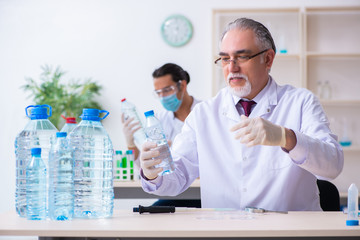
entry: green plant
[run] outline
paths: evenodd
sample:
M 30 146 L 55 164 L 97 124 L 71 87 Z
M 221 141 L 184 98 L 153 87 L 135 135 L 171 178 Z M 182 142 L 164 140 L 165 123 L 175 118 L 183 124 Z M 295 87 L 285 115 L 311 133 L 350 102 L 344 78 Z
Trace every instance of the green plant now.
M 63 114 L 67 117 L 76 117 L 78 122 L 83 108 L 92 108 L 101 109 L 101 105 L 94 100 L 95 95 L 100 95 L 101 86 L 94 82 L 88 79 L 83 82 L 72 80 L 67 84 L 60 83 L 66 72 L 62 71 L 59 65 L 54 71 L 51 66 L 45 65 L 46 66 L 41 66 L 42 70 L 40 77 L 40 83 L 31 78 L 25 78 L 27 83 L 20 88 L 32 93 L 29 97 L 33 98 L 34 103 L 38 105 L 43 104 L 49 104 L 52 108 L 52 116 L 48 119 L 59 129 L 61 129 L 63 122 L 61 115 Z

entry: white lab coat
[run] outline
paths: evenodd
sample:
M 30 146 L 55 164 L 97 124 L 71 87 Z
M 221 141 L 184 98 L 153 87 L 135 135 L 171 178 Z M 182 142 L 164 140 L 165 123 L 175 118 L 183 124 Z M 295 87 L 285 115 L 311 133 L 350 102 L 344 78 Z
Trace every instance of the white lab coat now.
M 159 195 L 177 195 L 186 190 L 196 178 L 200 176 L 202 208 L 230 208 L 243 209 L 248 206 L 265 208 L 269 210 L 292 211 L 321 210 L 319 200 L 319 194 L 316 182 L 317 176 L 327 179 L 332 179 L 339 175 L 343 166 L 343 152 L 337 141 L 337 137 L 330 132 L 328 120 L 317 98 L 309 90 L 296 88 L 288 85 L 279 86 L 270 77 L 268 84 L 254 99 L 257 103 L 250 114 L 249 118 L 261 117 L 274 123 L 291 129 L 295 132 L 297 139 L 297 144 L 293 150 L 287 153 L 277 146 L 261 146 L 247 147 L 234 138 L 234 134 L 228 130 L 240 120 L 232 95 L 227 88 L 222 89 L 215 97 L 197 105 L 187 118 L 181 133 L 175 139 L 172 149 L 172 153 L 176 166 L 176 171 L 172 174 L 159 177 L 152 181 L 146 181 L 142 178 L 143 190 Z
M 175 117 L 174 112 L 165 110 L 164 110 L 154 114 L 158 118 L 162 125 L 167 140 L 171 140 L 171 142 L 173 142 L 175 137 L 180 133 L 182 128 L 184 124 L 184 122 Z M 200 103 L 198 102 L 201 102 L 193 97 L 193 102 L 190 110 L 192 111 L 196 104 Z

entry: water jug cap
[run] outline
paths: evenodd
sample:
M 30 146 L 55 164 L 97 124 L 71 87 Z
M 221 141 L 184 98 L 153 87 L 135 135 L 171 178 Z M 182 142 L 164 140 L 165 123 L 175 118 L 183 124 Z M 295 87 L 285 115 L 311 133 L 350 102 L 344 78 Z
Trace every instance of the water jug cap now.
M 50 105 L 46 105 L 46 104 L 44 105 L 29 105 L 29 106 L 25 108 L 26 116 L 28 116 L 31 120 L 38 119 L 46 119 L 50 117 L 51 117 L 52 113 L 52 109 Z M 28 108 L 31 108 L 31 112 L 30 117 L 28 113 Z M 47 114 L 47 108 L 49 108 L 49 114 Z
M 78 123 L 76 121 L 76 118 L 74 117 L 66 117 L 63 115 L 60 116 L 67 121 L 66 122 L 66 123 L 70 123 L 74 124 Z
M 154 111 L 153 110 L 149 110 L 151 111 L 148 111 L 144 113 L 145 115 L 145 117 L 152 116 L 154 115 Z
M 32 156 L 36 155 L 40 155 L 41 153 L 41 148 L 31 148 L 31 154 Z
M 56 136 L 57 138 L 66 137 L 67 135 L 67 133 L 65 132 L 56 132 Z
M 79 117 L 82 118 L 83 120 L 98 121 L 105 119 L 109 114 L 109 112 L 105 110 L 91 109 L 84 108 L 83 110 L 83 114 Z M 104 117 L 100 118 L 99 115 L 102 113 L 106 113 Z
M 126 101 L 126 98 L 124 98 L 120 101 L 122 102 Z

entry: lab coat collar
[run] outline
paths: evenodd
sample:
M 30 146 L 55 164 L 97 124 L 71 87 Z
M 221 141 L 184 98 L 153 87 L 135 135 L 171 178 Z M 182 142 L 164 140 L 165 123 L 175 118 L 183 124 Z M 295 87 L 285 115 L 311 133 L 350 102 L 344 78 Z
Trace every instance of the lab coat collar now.
M 277 85 L 270 75 L 268 82 L 264 89 L 253 99 L 257 104 L 253 109 L 249 117 L 252 118 L 256 117 L 260 117 L 272 111 L 273 107 L 277 105 Z M 240 116 L 237 111 L 235 105 L 240 99 L 239 97 L 233 96 L 226 86 L 221 92 L 224 94 L 224 101 L 222 101 L 222 114 L 227 117 L 237 122 L 240 121 Z

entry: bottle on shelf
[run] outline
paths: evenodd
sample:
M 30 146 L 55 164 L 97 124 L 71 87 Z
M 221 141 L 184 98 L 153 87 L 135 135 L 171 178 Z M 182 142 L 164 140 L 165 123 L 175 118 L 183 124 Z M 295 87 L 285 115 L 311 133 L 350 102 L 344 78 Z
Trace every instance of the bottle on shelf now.
M 109 112 L 104 110 L 92 109 L 83 109 L 83 114 L 79 117 L 83 119 L 78 125 L 69 135 L 70 144 L 73 149 L 74 159 L 74 187 L 75 191 L 74 202 L 74 218 L 102 218 L 111 217 L 113 213 L 114 202 L 113 179 L 113 158 L 114 152 L 111 139 L 100 121 L 104 119 L 108 116 Z M 100 113 L 105 113 L 105 116 L 99 117 Z
M 348 130 L 349 128 L 349 120 L 348 122 L 347 118 L 343 117 L 342 122 L 342 129 L 343 127 L 342 135 L 339 142 L 341 146 L 346 147 L 351 146 L 352 144 L 352 142 L 349 136 Z
M 137 148 L 140 149 L 141 149 L 142 144 L 146 141 L 146 137 L 144 132 L 143 125 L 141 119 L 140 119 L 136 109 L 136 106 L 130 102 L 125 99 L 127 98 L 123 98 L 121 101 L 121 109 L 122 113 L 124 113 L 125 120 L 127 120 L 129 118 L 134 118 L 133 122 L 139 122 L 140 126 L 140 130 L 139 128 L 134 134 L 134 142 Z
M 324 99 L 328 99 L 327 100 L 332 98 L 332 89 L 329 81 L 327 80 L 326 80 L 323 86 L 322 93 L 322 97 L 320 98 Z
M 71 220 L 73 216 L 74 200 L 74 192 L 73 169 L 73 156 L 71 147 L 70 147 L 66 138 L 67 134 L 66 132 L 56 132 L 56 139 L 53 143 L 49 155 L 49 207 L 48 214 L 51 220 Z
M 32 220 L 46 220 L 46 204 L 47 186 L 46 167 L 44 162 L 41 157 L 41 148 L 31 148 L 31 154 L 32 156 L 26 167 L 26 215 L 27 219 Z
M 120 179 L 121 169 L 122 152 L 121 150 L 117 150 L 115 151 L 114 162 L 114 179 L 118 180 Z
M 77 125 L 76 118 L 74 117 L 66 117 L 63 115 L 60 116 L 63 118 L 64 118 L 66 122 L 65 123 L 63 127 L 60 131 L 61 132 L 66 132 L 68 135 Z
M 348 191 L 348 202 L 347 209 L 348 211 L 346 223 L 347 226 L 355 226 L 359 225 L 359 216 L 358 218 L 359 210 L 358 199 L 359 195 L 357 186 L 353 183 L 352 183 L 349 188 Z
M 320 79 L 319 81 L 318 79 L 317 84 L 316 94 L 319 99 L 322 99 L 323 97 L 323 83 Z
M 170 149 L 165 136 L 162 126 L 160 122 L 154 115 L 153 109 L 144 113 L 146 118 L 145 133 L 148 140 L 149 141 L 154 142 L 158 145 L 157 146 L 154 150 L 158 150 L 161 154 L 159 156 L 154 158 L 155 159 L 162 159 L 161 163 L 155 166 L 155 167 L 159 167 L 163 168 L 163 171 L 158 174 L 160 176 L 172 173 L 175 169 L 174 163 L 171 154 Z
M 48 155 L 50 148 L 52 138 L 53 140 L 57 131 L 56 127 L 47 119 L 52 115 L 52 108 L 48 105 L 31 105 L 25 108 L 26 116 L 30 118 L 30 120 L 21 132 L 16 136 L 15 143 L 16 167 L 16 179 L 15 202 L 15 206 L 17 214 L 22 217 L 26 217 L 26 167 L 31 158 L 31 149 L 36 147 L 41 148 L 41 157 L 44 162 L 46 167 L 48 167 Z M 28 110 L 31 112 L 29 116 Z M 47 112 L 49 108 L 49 115 Z

